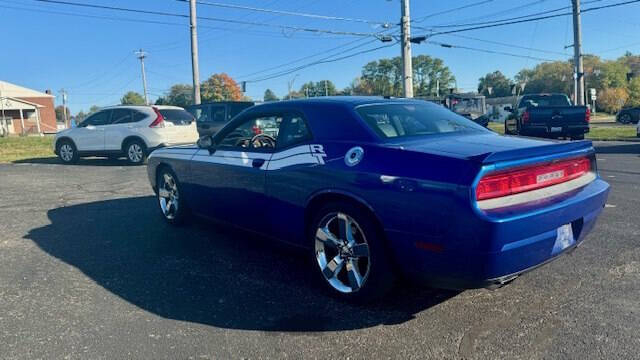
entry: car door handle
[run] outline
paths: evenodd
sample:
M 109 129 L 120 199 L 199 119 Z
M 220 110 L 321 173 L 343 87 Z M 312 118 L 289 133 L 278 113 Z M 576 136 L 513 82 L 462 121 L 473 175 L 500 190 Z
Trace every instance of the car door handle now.
M 261 159 L 259 158 L 257 159 L 253 159 L 252 164 L 253 167 L 255 168 L 259 168 L 265 163 L 265 159 Z

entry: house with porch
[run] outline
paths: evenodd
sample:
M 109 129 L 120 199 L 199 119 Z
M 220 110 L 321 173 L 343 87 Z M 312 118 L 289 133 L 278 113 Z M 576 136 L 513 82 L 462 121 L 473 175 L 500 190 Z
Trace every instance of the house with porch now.
M 54 103 L 55 98 L 49 91 L 43 92 L 27 88 L 4 81 L 0 80 L 0 135 L 9 134 L 36 134 L 55 133 L 58 129 L 56 121 Z

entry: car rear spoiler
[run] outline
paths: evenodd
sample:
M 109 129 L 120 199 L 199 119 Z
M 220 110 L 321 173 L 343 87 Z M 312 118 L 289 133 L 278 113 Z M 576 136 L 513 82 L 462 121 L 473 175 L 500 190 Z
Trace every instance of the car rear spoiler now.
M 545 157 L 546 156 L 565 153 L 572 153 L 576 154 L 594 152 L 592 142 L 589 140 L 580 140 L 582 141 L 558 142 L 545 145 L 519 149 L 492 152 L 477 156 L 475 160 L 480 162 L 483 164 L 489 164 L 529 158 Z

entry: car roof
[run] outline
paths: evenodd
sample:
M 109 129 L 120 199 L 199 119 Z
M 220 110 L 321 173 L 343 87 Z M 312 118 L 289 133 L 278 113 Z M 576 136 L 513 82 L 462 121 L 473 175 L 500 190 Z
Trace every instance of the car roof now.
M 413 102 L 426 103 L 427 101 L 418 99 L 400 98 L 393 98 L 378 96 L 328 96 L 326 97 L 317 97 L 301 99 L 285 100 L 261 103 L 262 104 L 257 104 L 251 109 L 265 109 L 273 107 L 289 106 L 294 107 L 303 107 L 307 105 L 330 104 L 339 104 L 353 108 L 363 105 L 394 103 L 402 103 Z
M 171 109 L 184 110 L 184 108 L 176 106 L 164 105 L 115 105 L 111 106 L 107 106 L 99 109 L 101 110 L 114 109 L 149 109 L 154 107 L 158 109 Z

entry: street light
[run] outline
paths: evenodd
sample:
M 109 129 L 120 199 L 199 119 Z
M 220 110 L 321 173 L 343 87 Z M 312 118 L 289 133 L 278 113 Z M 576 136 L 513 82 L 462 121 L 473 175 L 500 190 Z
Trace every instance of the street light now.
M 289 81 L 288 82 L 288 99 L 291 100 L 291 93 L 293 85 L 295 80 L 299 75 L 300 74 L 295 74 L 295 76 Z

